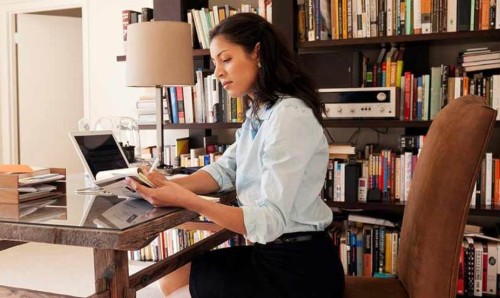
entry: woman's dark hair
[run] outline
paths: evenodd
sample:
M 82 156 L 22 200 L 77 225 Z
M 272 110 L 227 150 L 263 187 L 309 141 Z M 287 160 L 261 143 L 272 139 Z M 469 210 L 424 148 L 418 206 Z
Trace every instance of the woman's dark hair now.
M 319 96 L 314 87 L 312 80 L 303 71 L 292 53 L 283 42 L 279 33 L 274 29 L 272 25 L 263 18 L 256 14 L 252 13 L 239 13 L 224 20 L 210 32 L 210 42 L 219 35 L 224 37 L 230 42 L 242 46 L 249 54 L 253 51 L 257 43 L 260 43 L 260 65 L 258 79 L 255 86 L 254 93 L 253 112 L 256 113 L 261 103 L 265 104 L 268 109 L 273 106 L 282 94 L 293 96 L 304 101 L 312 110 L 319 123 L 322 124 L 322 116 L 323 108 L 320 102 Z

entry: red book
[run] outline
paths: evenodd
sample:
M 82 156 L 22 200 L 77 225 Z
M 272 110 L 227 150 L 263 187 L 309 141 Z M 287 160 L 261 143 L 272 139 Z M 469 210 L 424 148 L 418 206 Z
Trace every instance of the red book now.
M 176 91 L 177 102 L 178 108 L 178 115 L 179 123 L 185 123 L 184 103 L 183 88 L 181 87 L 175 87 Z
M 460 247 L 459 266 L 458 272 L 457 289 L 457 294 L 462 295 L 464 294 L 464 275 L 465 271 L 464 256 L 464 245 L 463 243 L 461 249 Z
M 405 79 L 404 80 L 405 87 L 404 100 L 404 120 L 408 122 L 411 118 L 410 119 L 411 111 L 411 86 L 412 88 L 411 79 L 411 73 L 409 72 L 405 72 L 404 75 Z

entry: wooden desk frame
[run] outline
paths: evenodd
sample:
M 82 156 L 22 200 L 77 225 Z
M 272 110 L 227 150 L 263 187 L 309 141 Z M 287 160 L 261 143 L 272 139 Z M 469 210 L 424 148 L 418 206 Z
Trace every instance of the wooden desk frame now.
M 161 232 L 197 218 L 198 214 L 189 210 L 179 209 L 179 210 L 148 222 L 139 224 L 121 231 L 113 230 L 57 226 L 51 226 L 36 224 L 0 222 L 0 246 L 1 250 L 28 242 L 37 242 L 64 245 L 94 247 L 95 294 L 88 296 L 93 298 L 110 297 L 118 297 L 131 298 L 136 297 L 136 292 L 146 286 L 189 262 L 192 258 L 205 252 L 226 241 L 235 234 L 231 231 L 223 229 L 191 246 L 130 276 L 128 270 L 128 260 L 127 251 L 139 249 L 149 244 Z M 7 294 L 16 297 L 20 295 L 24 297 L 72 297 L 63 295 L 0 286 L 0 294 Z

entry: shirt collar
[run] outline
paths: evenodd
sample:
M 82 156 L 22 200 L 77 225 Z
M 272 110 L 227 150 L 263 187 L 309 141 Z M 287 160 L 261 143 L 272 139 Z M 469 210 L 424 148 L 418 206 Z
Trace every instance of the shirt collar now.
M 284 97 L 280 97 L 272 107 L 268 108 L 266 104 L 262 104 L 259 108 L 259 110 L 257 113 L 257 119 L 262 120 L 267 120 L 270 118 L 271 114 L 274 109 L 280 102 Z M 249 107 L 246 112 L 246 117 L 248 118 L 252 118 L 252 103 L 250 103 Z

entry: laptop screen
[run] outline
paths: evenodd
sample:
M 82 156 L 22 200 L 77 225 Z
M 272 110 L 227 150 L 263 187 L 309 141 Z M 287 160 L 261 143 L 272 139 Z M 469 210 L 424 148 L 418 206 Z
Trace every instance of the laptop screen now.
M 74 139 L 81 152 L 82 156 L 85 160 L 92 175 L 95 181 L 96 174 L 101 171 L 124 168 L 128 168 L 128 164 L 124 156 L 112 134 L 89 134 L 87 135 L 74 135 Z

